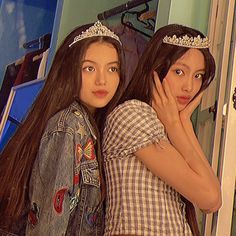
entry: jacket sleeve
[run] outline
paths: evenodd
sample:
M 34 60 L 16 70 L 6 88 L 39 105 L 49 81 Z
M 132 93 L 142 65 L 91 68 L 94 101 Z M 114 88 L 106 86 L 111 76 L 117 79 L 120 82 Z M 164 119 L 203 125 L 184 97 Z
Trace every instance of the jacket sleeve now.
M 31 223 L 27 224 L 26 235 L 65 235 L 70 213 L 69 211 L 70 201 L 70 193 L 73 187 L 73 178 L 74 168 L 75 152 L 74 135 L 70 133 L 56 131 L 41 139 L 39 151 L 34 165 L 30 183 L 30 200 L 32 209 L 29 216 Z

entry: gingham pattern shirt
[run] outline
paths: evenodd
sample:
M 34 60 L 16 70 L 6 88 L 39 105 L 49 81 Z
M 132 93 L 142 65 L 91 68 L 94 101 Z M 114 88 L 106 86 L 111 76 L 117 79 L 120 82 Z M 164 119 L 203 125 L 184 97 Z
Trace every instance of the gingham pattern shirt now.
M 105 224 L 105 232 L 104 236 L 124 234 L 148 236 L 171 236 L 192 235 L 190 228 L 186 221 L 185 214 L 185 205 L 182 201 L 179 194 L 175 190 L 149 171 L 135 156 L 134 153 L 141 148 L 145 147 L 162 139 L 167 140 L 163 124 L 158 120 L 155 112 L 152 107 L 145 103 L 137 100 L 130 100 L 118 106 L 108 117 L 105 126 L 103 144 L 104 164 L 106 177 L 107 191 L 106 219 Z

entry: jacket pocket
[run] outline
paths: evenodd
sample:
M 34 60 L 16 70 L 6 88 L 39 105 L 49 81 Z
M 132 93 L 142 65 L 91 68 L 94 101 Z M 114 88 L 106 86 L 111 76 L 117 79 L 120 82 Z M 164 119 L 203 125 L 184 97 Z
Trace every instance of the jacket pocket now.
M 98 164 L 96 160 L 96 159 L 94 160 L 87 160 L 82 162 L 80 167 L 81 169 L 82 180 L 83 184 L 90 185 L 94 186 L 98 188 L 100 187 L 100 180 Z

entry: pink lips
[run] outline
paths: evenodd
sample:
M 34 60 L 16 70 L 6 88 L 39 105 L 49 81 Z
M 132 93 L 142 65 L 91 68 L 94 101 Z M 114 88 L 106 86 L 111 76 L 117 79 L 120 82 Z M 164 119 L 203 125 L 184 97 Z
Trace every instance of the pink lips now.
M 185 96 L 178 96 L 177 99 L 178 103 L 183 104 L 181 105 L 185 105 L 189 103 L 191 99 L 191 97 Z
M 93 92 L 94 95 L 99 98 L 103 98 L 107 96 L 108 92 L 109 91 L 103 90 L 97 90 Z

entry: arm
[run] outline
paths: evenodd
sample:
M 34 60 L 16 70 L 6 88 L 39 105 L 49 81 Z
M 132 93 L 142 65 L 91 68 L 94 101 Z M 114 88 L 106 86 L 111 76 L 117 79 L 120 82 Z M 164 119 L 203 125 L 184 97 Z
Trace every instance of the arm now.
M 187 136 L 192 144 L 195 150 L 201 158 L 203 162 L 207 165 L 209 164 L 207 158 L 206 158 L 204 153 L 196 136 L 194 131 L 192 123 L 190 118 L 193 112 L 199 104 L 201 100 L 203 93 L 201 93 L 182 111 L 180 113 L 180 119 Z M 219 194 L 219 198 L 217 204 L 211 209 L 206 210 L 208 211 L 204 211 L 205 213 L 209 213 L 217 211 L 220 207 L 222 203 L 220 188 L 220 186 L 219 182 L 217 178 L 215 178 L 216 182 L 215 184 L 218 185 Z M 215 175 L 212 168 L 210 168 L 211 173 L 213 178 L 214 178 Z
M 157 75 L 154 76 L 156 87 L 153 92 L 154 96 L 153 105 L 159 118 L 165 126 L 169 138 L 172 143 L 165 147 L 161 152 L 156 148 L 152 149 L 152 155 L 157 156 L 158 154 L 163 155 L 165 160 L 170 155 L 174 155 L 170 158 L 176 161 L 176 165 L 180 167 L 183 171 L 182 173 L 178 173 L 174 170 L 174 166 L 170 166 L 170 172 L 173 169 L 172 175 L 175 175 L 176 181 L 172 182 L 170 174 L 168 176 L 164 176 L 166 182 L 172 186 L 190 201 L 196 204 L 200 208 L 205 210 L 216 209 L 220 202 L 220 192 L 219 183 L 204 155 L 197 140 L 195 135 L 193 136 L 194 132 L 192 128 L 191 121 L 181 120 L 184 116 L 184 113 L 180 116 L 174 99 L 168 86 L 167 81 L 163 81 L 163 87 L 161 84 Z M 185 178 L 186 185 L 182 183 L 182 187 L 177 183 L 181 178 Z M 147 154 L 143 153 L 137 153 L 137 156 L 142 159 Z M 182 165 L 179 158 L 182 158 L 186 166 Z M 158 151 L 156 155 L 154 150 Z M 181 175 L 184 173 L 185 177 Z M 175 151 L 171 150 L 174 148 Z
M 217 200 L 214 193 L 211 191 L 214 189 L 209 181 L 205 181 L 207 173 L 204 175 L 200 173 L 192 168 L 192 163 L 187 163 L 183 158 L 181 154 L 169 143 L 164 141 L 160 141 L 159 143 L 152 144 L 135 152 L 135 154 L 137 157 L 152 173 L 160 178 L 169 185 L 176 189 L 176 190 L 190 201 L 196 204 L 199 208 L 204 209 L 208 209 L 212 208 Z M 202 166 L 202 171 L 204 168 Z
M 52 234 L 58 234 L 61 232 L 65 232 L 66 226 L 65 222 L 69 220 L 69 195 L 67 191 L 71 188 L 72 184 L 73 174 L 74 146 L 73 136 L 67 133 L 61 132 L 55 132 L 41 140 L 41 144 L 39 150 L 37 160 L 34 165 L 34 173 L 31 179 L 31 193 L 30 200 L 31 204 L 36 203 L 39 208 L 39 220 L 35 227 L 28 224 L 26 232 L 27 235 L 43 235 L 51 233 Z M 55 199 L 59 191 L 60 191 L 63 201 L 59 201 L 58 208 L 55 204 Z

